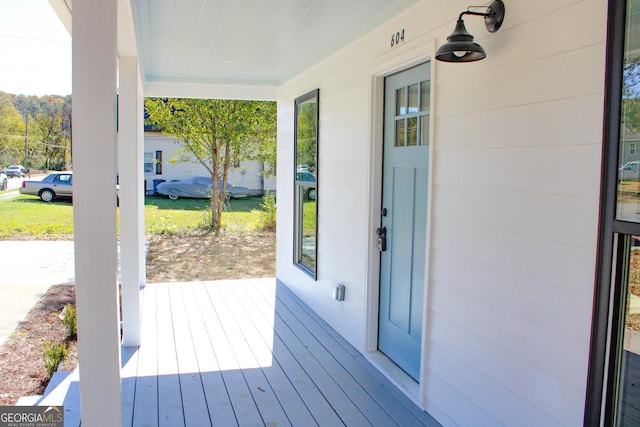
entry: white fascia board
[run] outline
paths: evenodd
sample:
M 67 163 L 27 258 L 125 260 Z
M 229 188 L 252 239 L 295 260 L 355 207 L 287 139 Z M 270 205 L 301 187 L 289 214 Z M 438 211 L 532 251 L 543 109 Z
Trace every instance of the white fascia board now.
M 217 83 L 195 82 L 184 82 L 149 80 L 144 81 L 144 92 L 146 97 L 196 98 L 215 99 L 252 100 L 273 101 L 278 100 L 279 86 L 266 84 Z
M 117 43 L 119 56 L 124 57 L 138 57 L 137 41 L 131 4 L 131 0 L 118 0 L 118 26 Z
M 71 0 L 49 0 L 49 4 L 50 4 L 54 11 L 58 16 L 60 20 L 69 33 L 71 35 L 72 27 L 72 23 Z

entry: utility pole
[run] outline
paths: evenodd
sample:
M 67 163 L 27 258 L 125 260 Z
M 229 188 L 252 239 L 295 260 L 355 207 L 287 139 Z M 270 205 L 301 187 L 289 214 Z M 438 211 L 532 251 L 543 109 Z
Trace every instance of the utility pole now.
M 24 157 L 23 164 L 26 168 L 27 166 L 28 146 L 28 120 L 29 114 L 27 109 L 25 109 L 25 125 L 26 123 L 25 130 L 25 134 L 24 153 Z

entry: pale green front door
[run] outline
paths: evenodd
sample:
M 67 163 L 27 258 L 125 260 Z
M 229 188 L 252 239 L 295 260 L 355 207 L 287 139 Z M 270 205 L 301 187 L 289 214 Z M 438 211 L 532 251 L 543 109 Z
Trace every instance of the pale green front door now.
M 426 63 L 385 78 L 384 148 L 383 185 L 380 237 L 381 262 L 378 348 L 413 378 L 419 379 L 424 301 L 428 192 L 430 92 L 430 64 Z M 386 238 L 386 248 L 382 242 Z

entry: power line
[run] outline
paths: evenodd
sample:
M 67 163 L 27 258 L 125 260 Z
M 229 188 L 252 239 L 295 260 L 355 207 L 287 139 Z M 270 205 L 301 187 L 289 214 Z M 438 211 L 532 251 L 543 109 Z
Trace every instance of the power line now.
M 5 34 L 0 34 L 0 37 L 18 39 L 35 41 L 39 41 L 57 43 L 62 43 L 66 44 L 71 42 L 70 41 L 58 40 L 33 37 L 15 35 Z
M 67 146 L 63 145 L 63 146 L 51 144 L 46 143 L 36 139 L 30 138 L 28 138 L 28 141 L 34 143 L 54 148 L 64 148 Z M 24 136 L 2 134 L 1 134 L 0 133 L 0 137 L 4 137 L 7 138 L 25 140 Z

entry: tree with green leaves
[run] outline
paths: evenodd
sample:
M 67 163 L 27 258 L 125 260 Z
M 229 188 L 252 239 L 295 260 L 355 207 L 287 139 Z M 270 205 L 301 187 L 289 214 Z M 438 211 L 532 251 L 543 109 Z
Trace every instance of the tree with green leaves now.
M 41 97 L 20 95 L 10 95 L 14 106 L 19 111 L 22 123 L 21 134 L 20 150 L 21 155 L 14 155 L 11 163 L 21 163 L 25 166 L 30 168 L 63 170 L 67 168 L 70 162 L 71 120 L 71 96 L 46 95 Z
M 4 165 L 16 164 L 21 157 L 21 151 L 24 140 L 24 124 L 22 116 L 20 112 L 13 104 L 11 95 L 4 92 L 0 92 L 0 170 Z
M 174 136 L 181 146 L 176 155 L 179 160 L 184 160 L 184 155 L 193 156 L 209 173 L 213 182 L 211 198 L 211 216 L 210 227 L 215 233 L 221 229 L 221 215 L 227 195 L 228 172 L 243 160 L 267 161 L 275 165 L 276 125 L 276 106 L 275 102 L 255 101 L 188 99 L 167 99 L 145 98 L 145 107 L 148 117 L 148 123 L 154 125 L 166 134 Z
M 63 160 L 66 156 L 66 132 L 63 125 L 65 121 L 65 98 L 58 96 L 44 96 L 40 98 L 40 105 L 38 110 L 32 115 L 33 119 L 33 125 L 32 138 L 40 144 L 42 149 L 40 153 L 44 156 L 42 166 L 48 170 L 53 169 L 57 170 L 64 169 L 65 165 Z

